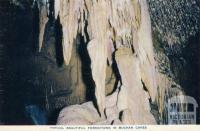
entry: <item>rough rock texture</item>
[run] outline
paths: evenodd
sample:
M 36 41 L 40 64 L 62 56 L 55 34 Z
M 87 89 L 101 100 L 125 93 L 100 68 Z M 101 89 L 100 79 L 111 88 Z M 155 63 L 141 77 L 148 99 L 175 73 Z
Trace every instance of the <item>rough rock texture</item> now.
M 147 0 L 149 4 L 153 30 L 158 32 L 158 37 L 162 39 L 163 42 L 167 42 L 171 47 L 174 44 L 180 44 L 180 46 L 184 46 L 184 44 L 183 43 L 187 41 L 190 36 L 194 36 L 199 30 L 200 26 L 200 15 L 199 17 L 200 11 L 200 1 L 198 0 L 183 0 L 179 1 L 161 0 Z
M 165 111 L 167 99 L 174 95 L 181 94 L 192 95 L 198 100 L 197 94 L 198 90 L 197 88 L 199 85 L 197 81 L 199 81 L 198 71 L 198 65 L 195 61 L 199 61 L 198 54 L 195 50 L 199 50 L 199 41 L 198 41 L 200 25 L 200 0 L 183 0 L 179 1 L 159 0 L 147 0 L 149 4 L 149 8 L 152 24 L 153 36 L 154 50 L 156 54 L 156 60 L 158 72 L 157 77 L 158 86 L 157 103 L 159 109 L 160 115 L 160 123 L 167 123 L 164 119 L 166 111 Z

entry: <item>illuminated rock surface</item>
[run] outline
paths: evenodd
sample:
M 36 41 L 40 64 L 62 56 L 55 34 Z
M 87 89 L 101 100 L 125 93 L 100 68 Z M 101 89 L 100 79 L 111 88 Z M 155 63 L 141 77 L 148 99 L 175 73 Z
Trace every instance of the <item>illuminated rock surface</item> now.
M 84 36 L 88 35 L 88 43 L 87 48 L 91 61 L 92 76 L 95 84 L 95 92 L 97 108 L 98 111 L 102 120 L 98 124 L 110 123 L 119 117 L 119 112 L 124 112 L 122 118 L 123 124 L 156 124 L 155 120 L 150 112 L 149 99 L 155 100 L 157 88 L 155 78 L 155 65 L 152 40 L 151 31 L 151 23 L 147 4 L 145 0 L 139 1 L 124 0 L 120 1 L 110 0 L 112 1 L 97 1 L 60 1 L 60 6 L 56 5 L 55 9 L 61 19 L 61 23 L 63 30 L 63 52 L 66 57 L 65 62 L 67 65 L 71 55 L 71 47 L 74 41 L 73 40 L 79 31 Z M 119 95 L 115 98 L 117 106 L 108 108 L 105 103 L 105 89 L 106 69 L 107 59 L 111 59 L 111 61 L 115 61 L 121 77 L 121 85 L 117 88 L 120 88 Z M 115 48 L 108 50 L 108 46 L 115 47 Z M 116 56 L 113 59 L 108 57 L 114 55 Z M 146 85 L 147 91 L 142 87 Z M 58 124 L 63 122 L 59 119 Z M 68 124 L 76 124 L 76 121 L 71 123 Z M 108 118 L 103 122 L 104 117 Z M 79 119 L 75 116 L 73 119 Z M 81 116 L 82 119 L 87 116 Z M 72 119 L 70 116 L 67 120 Z M 66 12 L 68 14 L 62 14 Z M 87 27 L 85 24 L 87 21 Z M 86 31 L 82 30 L 86 28 Z M 118 112 L 116 108 L 120 110 Z M 114 114 L 110 112 L 115 112 Z M 88 122 L 95 123 L 90 121 Z

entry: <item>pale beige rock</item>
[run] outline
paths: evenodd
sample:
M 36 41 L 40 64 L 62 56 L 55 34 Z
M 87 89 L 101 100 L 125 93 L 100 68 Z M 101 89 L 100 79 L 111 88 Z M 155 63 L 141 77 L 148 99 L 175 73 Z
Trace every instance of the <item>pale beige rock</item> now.
M 100 121 L 96 123 L 93 124 L 95 125 L 111 125 L 111 121 L 106 120 L 104 121 Z
M 87 48 L 91 61 L 91 66 L 93 79 L 95 83 L 95 94 L 97 102 L 99 113 L 100 111 L 101 116 L 104 116 L 105 104 L 105 82 L 106 76 L 107 56 L 107 44 L 108 40 L 107 31 L 107 27 L 108 23 L 107 18 L 107 10 L 108 8 L 105 0 L 98 1 L 94 1 L 86 0 L 86 6 L 88 10 L 89 15 L 88 18 L 88 26 L 87 30 L 91 41 L 88 44 Z
M 94 120 L 90 118 L 91 114 L 95 114 L 95 112 L 91 112 L 81 106 L 77 106 L 80 110 L 76 109 L 77 114 L 72 115 L 72 123 L 81 117 L 82 122 L 85 120 L 90 123 L 104 123 L 106 124 L 111 123 L 111 119 L 118 119 L 114 115 L 109 114 L 117 114 L 118 111 L 130 110 L 130 119 L 126 122 L 134 121 L 135 124 L 155 124 L 155 120 L 150 112 L 149 101 L 149 96 L 154 102 L 157 91 L 157 85 L 155 77 L 155 64 L 151 32 L 151 24 L 146 0 L 69 0 L 56 0 L 55 9 L 55 18 L 60 18 L 60 22 L 62 26 L 63 38 L 63 53 L 65 64 L 68 65 L 71 57 L 72 47 L 78 33 L 85 37 L 85 42 L 87 42 L 87 48 L 91 61 L 92 76 L 95 84 L 95 94 L 97 102 L 98 110 L 102 116 L 104 116 L 104 111 L 106 108 L 107 121 L 103 117 L 98 121 Z M 115 51 L 115 57 L 121 77 L 122 83 L 120 91 L 113 95 L 108 102 L 105 94 L 105 88 L 107 59 L 109 60 L 109 64 L 112 64 L 113 60 L 112 56 Z M 143 88 L 142 80 L 148 91 L 146 92 Z M 124 124 L 126 124 L 125 120 Z
M 113 67 L 108 65 L 106 71 L 106 88 L 105 92 L 106 90 L 106 95 L 110 95 L 112 92 L 113 94 L 113 92 L 115 88 L 115 86 L 114 86 L 116 82 L 116 77 L 112 68 Z
M 62 0 L 54 0 L 54 9 L 55 17 L 54 15 L 55 19 L 57 19 L 59 14 L 61 4 L 60 6 L 60 1 Z
M 85 103 L 81 105 L 75 105 L 64 108 L 60 113 L 58 118 L 57 123 L 58 125 L 62 124 L 66 125 L 73 124 L 73 125 L 80 124 L 91 124 L 95 122 L 100 120 L 100 118 L 97 111 L 96 110 L 92 102 L 88 102 L 86 103 Z
M 130 110 L 129 109 L 125 109 L 124 111 L 123 109 L 121 120 L 123 124 L 127 125 L 131 125 L 135 124 L 134 121 L 131 116 L 132 116 L 132 114 Z
M 56 124 L 58 125 L 89 125 L 93 124 L 91 123 L 85 119 L 84 119 L 80 117 L 75 117 L 77 118 L 72 118 L 66 119 L 59 123 Z
M 116 91 L 112 93 L 112 95 L 107 96 L 106 99 L 105 104 L 106 108 L 116 106 L 117 104 L 118 90 L 116 90 Z
M 83 7 L 83 1 L 81 0 L 69 0 L 71 1 L 64 0 L 60 0 L 59 2 L 55 4 L 55 17 L 58 17 L 59 15 L 61 26 L 62 24 L 63 40 L 62 44 L 63 46 L 63 54 L 64 60 L 66 65 L 68 65 L 71 57 L 72 48 L 72 44 L 74 44 L 74 42 L 78 33 L 80 27 L 79 26 L 79 20 L 81 19 L 81 15 L 80 14 Z M 55 2 L 57 2 L 56 0 Z
M 153 48 L 152 38 L 151 27 L 151 22 L 149 14 L 148 7 L 146 0 L 138 0 L 141 8 L 141 22 L 137 32 L 138 36 L 138 42 L 134 43 L 135 51 L 136 51 L 139 58 L 140 63 L 140 67 L 141 75 L 143 81 L 151 97 L 152 101 L 154 101 L 156 96 L 157 90 L 156 76 L 154 55 Z
M 94 39 L 95 40 L 90 41 L 88 44 L 87 48 L 89 55 L 91 59 L 91 66 L 93 79 L 95 83 L 95 94 L 98 106 L 98 109 L 102 116 L 103 114 L 104 116 L 105 102 L 105 88 L 106 70 L 106 57 L 104 53 L 105 53 L 105 47 L 103 48 L 102 46 L 103 44 L 98 43 L 98 41 Z M 102 62 L 99 62 L 100 61 Z M 99 75 L 100 74 L 102 75 Z
M 112 121 L 112 125 L 123 125 L 123 123 L 118 119 L 116 119 Z
M 131 113 L 132 119 L 133 121 L 134 119 L 135 124 L 145 124 L 149 123 L 154 124 L 156 123 L 154 118 L 150 112 L 148 97 L 145 92 L 143 88 L 143 86 L 141 82 L 141 77 L 140 73 L 139 62 L 138 58 L 134 55 L 133 54 L 131 49 L 127 48 L 120 48 L 116 51 L 115 56 L 116 60 L 121 77 L 123 87 L 126 87 L 128 93 L 127 98 L 122 98 L 120 99 L 124 99 L 120 101 L 127 100 L 128 100 L 127 109 L 129 109 Z
M 115 107 L 117 106 L 112 106 L 114 107 L 109 107 L 105 109 L 106 115 L 107 120 L 111 121 L 119 118 L 119 110 Z
M 38 4 L 39 8 L 39 51 L 40 53 L 43 43 L 44 36 L 45 30 L 45 28 L 48 21 L 48 17 L 47 14 L 48 10 L 46 6 L 44 5 L 42 5 Z
M 103 125 L 107 124 L 109 125 L 111 124 L 113 120 L 118 118 L 119 113 L 117 109 L 116 104 L 113 104 L 113 100 L 116 100 L 117 95 L 116 97 L 117 92 L 116 92 L 111 95 L 107 97 L 106 98 L 107 105 L 109 105 L 107 108 L 106 106 L 107 110 L 106 109 L 108 116 L 107 120 L 106 118 L 104 118 L 102 119 L 99 115 L 92 102 L 87 102 L 80 105 L 74 105 L 66 107 L 63 109 L 61 111 L 57 120 L 57 124 L 60 125 L 65 125 L 88 124 L 96 124 Z M 112 107 L 110 106 L 115 105 Z
M 128 97 L 127 86 L 126 88 L 123 84 L 120 88 L 120 90 L 118 94 L 117 103 L 118 110 L 122 111 L 123 110 L 127 109 L 128 107 Z

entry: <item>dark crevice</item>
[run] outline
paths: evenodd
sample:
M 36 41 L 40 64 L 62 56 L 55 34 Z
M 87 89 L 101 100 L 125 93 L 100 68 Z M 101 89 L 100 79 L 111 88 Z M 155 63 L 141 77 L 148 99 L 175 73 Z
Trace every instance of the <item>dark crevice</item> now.
M 86 86 L 86 101 L 93 101 L 95 107 L 98 111 L 98 112 L 100 116 L 100 113 L 98 109 L 97 102 L 95 95 L 95 83 L 92 77 L 91 64 L 91 60 L 87 50 L 87 45 L 84 41 L 84 38 L 80 33 L 77 38 L 80 40 L 80 44 L 79 44 L 77 49 L 79 50 L 77 51 L 81 61 L 81 67 L 82 77 L 83 81 Z
M 56 53 L 56 59 L 58 66 L 62 66 L 64 63 L 63 52 L 62 41 L 63 37 L 62 26 L 60 22 L 60 18 L 58 16 L 58 18 L 55 22 L 55 35 L 56 41 L 55 45 Z

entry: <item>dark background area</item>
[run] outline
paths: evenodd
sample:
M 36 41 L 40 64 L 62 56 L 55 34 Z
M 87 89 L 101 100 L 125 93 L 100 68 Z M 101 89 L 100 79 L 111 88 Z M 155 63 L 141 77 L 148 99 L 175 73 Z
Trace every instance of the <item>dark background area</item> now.
M 59 112 L 63 107 L 75 104 L 79 104 L 84 102 L 93 100 L 94 96 L 94 84 L 91 76 L 90 61 L 86 46 L 81 35 L 78 35 L 72 51 L 72 57 L 68 66 L 64 65 L 62 51 L 62 36 L 61 25 L 58 19 L 56 22 L 50 15 L 49 20 L 46 26 L 44 40 L 41 52 L 38 52 L 39 17 L 39 12 L 37 6 L 31 6 L 32 0 L 23 0 L 23 8 L 12 3 L 7 0 L 0 0 L 0 49 L 1 57 L 0 55 L 2 71 L 0 68 L 1 73 L 0 92 L 0 122 L 11 125 L 16 124 L 22 125 L 27 124 L 36 124 L 32 119 L 40 119 L 36 116 L 43 116 L 46 120 L 46 124 L 56 124 L 57 117 Z M 106 88 L 107 95 L 113 91 L 113 86 L 115 82 L 115 78 L 112 74 L 112 70 L 109 68 L 107 77 L 107 90 Z
M 46 124 L 55 124 L 58 113 L 63 106 L 65 106 L 85 101 L 84 90 L 80 94 L 72 93 L 78 86 L 74 87 L 77 82 L 70 79 L 75 78 L 80 74 L 71 77 L 69 72 L 76 73 L 73 68 L 79 68 L 76 62 L 76 54 L 73 55 L 74 59 L 71 63 L 71 65 L 67 67 L 62 64 L 62 56 L 56 53 L 60 50 L 59 44 L 56 41 L 54 32 L 59 32 L 53 30 L 52 21 L 49 21 L 47 25 L 46 36 L 44 41 L 45 45 L 40 53 L 38 51 L 38 43 L 39 23 L 38 8 L 30 6 L 31 1 L 24 1 L 25 8 L 21 8 L 12 4 L 7 0 L 0 0 L 0 31 L 1 67 L 0 72 L 1 70 L 0 103 L 0 120 L 5 124 L 34 124 L 29 113 L 26 109 L 30 105 L 36 106 L 38 111 L 43 112 L 48 122 Z M 83 88 L 82 84 L 79 88 Z

